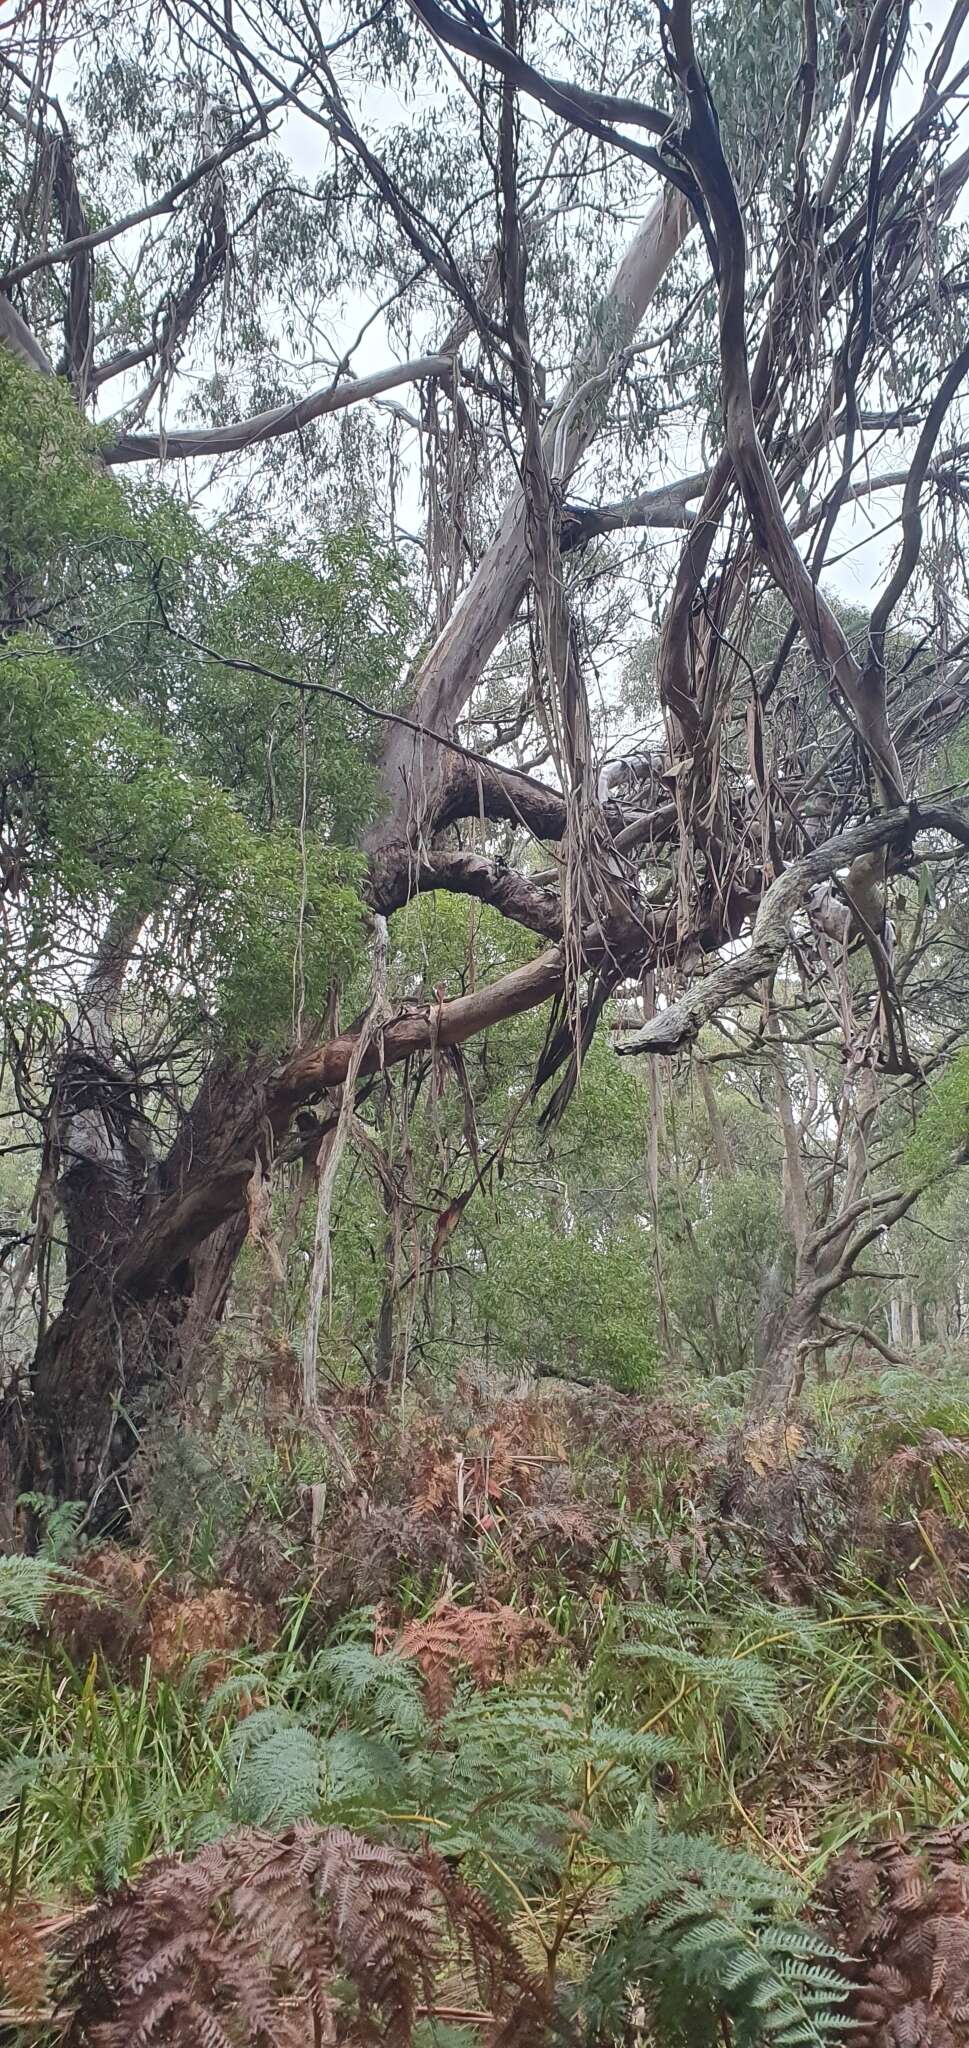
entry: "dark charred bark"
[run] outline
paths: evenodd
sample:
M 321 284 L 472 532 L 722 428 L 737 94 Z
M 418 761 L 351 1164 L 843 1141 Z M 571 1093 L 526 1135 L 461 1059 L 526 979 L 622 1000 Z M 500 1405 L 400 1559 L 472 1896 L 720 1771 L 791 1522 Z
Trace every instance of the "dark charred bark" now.
M 67 1057 L 58 1090 L 59 1192 L 70 1242 L 66 1299 L 39 1345 L 27 1395 L 8 1404 L 7 1431 L 16 1434 L 19 1484 L 63 1498 L 98 1500 L 97 1520 L 109 1519 L 123 1507 L 117 1478 L 137 1445 L 139 1428 L 155 1403 L 176 1401 L 192 1361 L 223 1309 L 234 1262 L 248 1230 L 247 1193 L 258 1157 L 266 1171 L 297 1110 L 342 1083 L 354 1053 L 357 1035 L 353 1029 L 327 1041 L 308 1040 L 280 1064 L 254 1059 L 245 1065 L 227 1060 L 212 1066 L 166 1160 L 156 1165 L 146 1158 L 134 1084 L 105 1056 L 84 1052 L 80 1068 Z M 435 1009 L 419 1008 L 390 1018 L 360 1064 L 361 1076 L 436 1045 L 459 1044 L 490 1025 L 533 1007 L 561 988 L 564 970 L 558 946 L 497 981 Z
M 71 1048 L 62 1063 L 52 1119 L 60 1135 L 57 1192 L 66 1235 L 66 1289 L 62 1307 L 39 1342 L 20 1430 L 22 1484 L 90 1504 L 90 1526 L 106 1526 L 124 1513 L 123 1473 L 137 1447 L 145 1420 L 159 1402 L 176 1403 L 186 1388 L 189 1371 L 224 1310 L 231 1276 L 248 1227 L 244 1198 L 176 1262 L 142 1272 L 137 1290 L 126 1288 L 121 1278 L 133 1246 L 144 1239 L 158 1210 L 191 1171 L 202 1172 L 221 1141 L 225 1124 L 259 1085 L 253 1072 L 224 1063 L 205 1083 L 168 1159 L 159 1167 L 151 1159 L 131 1080 Z
M 33 1488 L 90 1504 L 89 1527 L 104 1528 L 125 1517 L 124 1473 L 138 1446 L 146 1420 L 163 1403 L 169 1412 L 185 1391 L 192 1366 L 223 1312 L 235 1262 L 245 1236 L 244 1217 L 220 1228 L 149 1301 L 131 1302 L 114 1296 L 109 1282 L 87 1287 L 80 1303 L 69 1286 L 64 1306 L 37 1350 L 29 1417 L 28 1476 Z

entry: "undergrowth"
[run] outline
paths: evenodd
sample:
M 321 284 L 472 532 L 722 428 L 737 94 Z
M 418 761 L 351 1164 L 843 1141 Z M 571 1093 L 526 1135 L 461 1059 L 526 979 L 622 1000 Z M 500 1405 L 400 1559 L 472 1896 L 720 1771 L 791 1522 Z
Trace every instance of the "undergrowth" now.
M 150 1901 L 161 1943 L 180 1922 L 169 1895 L 185 1863 L 236 1903 L 211 1910 L 249 1954 L 245 1859 L 254 1840 L 341 1844 L 355 1871 L 367 1844 L 384 1846 L 402 1885 L 428 1883 L 428 1856 L 478 1901 L 518 1990 L 490 2001 L 464 1954 L 469 1924 L 441 1908 L 434 1969 L 390 2010 L 364 1979 L 346 1989 L 335 1952 L 313 1962 L 317 2021 L 338 2034 L 359 2026 L 361 1990 L 375 2030 L 401 2040 L 423 2027 L 481 2030 L 674 2044 L 817 2046 L 843 2036 L 851 1986 L 836 1930 L 809 1911 L 813 1887 L 850 1844 L 957 1824 L 969 1815 L 969 1404 L 950 1387 L 908 1386 L 893 1374 L 878 1390 L 863 1438 L 853 1412 L 828 1398 L 813 1433 L 793 1433 L 773 1459 L 668 1406 L 604 1397 L 415 1410 L 402 1421 L 350 1406 L 339 1425 L 358 1481 L 351 1498 L 321 1445 L 306 1502 L 308 1456 L 283 1437 L 261 1447 L 255 1491 L 243 1460 L 220 1483 L 236 1508 L 220 1538 L 184 1488 L 180 1532 L 171 1495 L 134 1550 L 79 1545 L 66 1522 L 38 1556 L 0 1560 L 0 1950 L 8 2009 L 84 2009 L 83 1931 L 66 1981 L 46 1928 L 83 1900 L 127 1899 L 135 1920 L 92 1920 L 90 1941 L 143 1938 Z M 102 1984 L 90 2041 L 135 2038 L 135 2009 Z M 274 1937 L 258 1946 L 263 1999 L 281 1998 L 278 2039 L 291 2023 L 287 1970 Z M 216 2040 L 255 2041 L 242 1990 L 229 2013 L 212 1993 Z M 145 2025 L 144 2040 L 198 2041 L 173 1991 L 169 2018 Z M 219 1955 L 202 1944 L 199 1983 L 218 1981 Z M 218 1448 L 210 1439 L 195 1460 L 201 1473 Z

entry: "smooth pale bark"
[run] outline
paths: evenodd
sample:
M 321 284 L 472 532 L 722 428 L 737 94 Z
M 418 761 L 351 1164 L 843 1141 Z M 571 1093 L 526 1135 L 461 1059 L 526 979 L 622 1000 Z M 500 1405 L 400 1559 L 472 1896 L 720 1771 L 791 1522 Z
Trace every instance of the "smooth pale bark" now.
M 965 844 L 969 822 L 955 806 L 908 804 L 883 813 L 835 835 L 790 864 L 762 897 L 748 949 L 725 962 L 615 1048 L 620 1055 L 672 1052 L 695 1039 L 702 1027 L 715 1019 L 728 1002 L 772 977 L 788 946 L 791 922 L 812 883 L 826 880 L 860 856 L 913 840 L 919 829 L 935 827 L 952 833 Z
M 619 374 L 622 349 L 628 345 L 691 227 L 692 217 L 683 196 L 668 188 L 655 202 L 626 253 L 601 309 L 596 333 L 582 351 L 544 429 L 543 442 L 553 476 L 562 484 L 570 478 L 600 424 L 602 401 Z M 452 731 L 490 659 L 513 622 L 527 590 L 531 568 L 523 494 L 517 489 L 507 505 L 497 532 L 462 597 L 425 660 L 418 679 L 415 716 L 431 730 Z M 400 838 L 410 802 L 419 796 L 422 816 L 434 811 L 447 770 L 434 743 L 399 731 L 388 736 L 382 775 L 389 809 L 370 836 L 374 848 Z
M 819 1371 L 824 1363 L 819 1337 L 821 1309 L 829 1294 L 848 1277 L 853 1260 L 850 1245 L 864 1211 L 868 1166 L 868 1139 L 878 1103 L 878 1080 L 871 1067 L 861 1067 L 843 1093 L 841 1115 L 849 1127 L 845 1171 L 836 1210 L 831 1214 L 837 1162 L 830 1165 L 826 1194 L 819 1190 L 820 1209 L 815 1211 L 804 1172 L 802 1127 L 798 1123 L 784 1064 L 783 1043 L 775 1017 L 771 1019 L 770 1034 L 777 1047 L 776 1090 L 784 1140 L 784 1212 L 794 1245 L 794 1280 L 791 1298 L 785 1301 L 778 1287 L 781 1266 L 776 1261 L 768 1277 L 756 1350 L 756 1367 L 747 1410 L 753 1428 L 764 1413 L 783 1413 L 802 1381 L 808 1346 L 818 1350 Z M 826 1220 L 815 1222 L 816 1213 Z
M 104 460 L 112 466 L 152 460 L 181 460 L 245 451 L 248 447 L 294 433 L 321 417 L 341 411 L 404 385 L 434 376 L 452 376 L 454 368 L 453 359 L 430 354 L 362 377 L 331 384 L 299 400 L 221 427 L 154 433 L 127 433 L 104 451 Z
M 709 1068 L 705 1061 L 700 1060 L 697 1064 L 700 1084 L 719 1173 L 727 1180 L 735 1176 L 735 1167 Z

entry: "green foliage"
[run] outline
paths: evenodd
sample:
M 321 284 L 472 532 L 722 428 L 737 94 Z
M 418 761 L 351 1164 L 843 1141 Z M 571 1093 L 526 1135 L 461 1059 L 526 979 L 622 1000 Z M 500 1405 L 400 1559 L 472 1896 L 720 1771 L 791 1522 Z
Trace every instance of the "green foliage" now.
M 298 1725 L 287 1725 L 272 1709 L 264 1709 L 241 1722 L 233 1746 L 240 1759 L 231 1803 L 233 1816 L 238 1822 L 283 1826 L 312 1814 L 320 1803 L 320 1747 L 310 1731 Z
M 412 606 L 397 558 L 358 523 L 287 556 L 275 550 L 236 561 L 221 591 L 214 590 L 204 638 L 227 658 L 261 664 L 294 681 L 331 685 L 378 709 L 393 708 L 401 693 L 407 638 L 413 623 Z M 305 815 L 313 832 L 341 845 L 352 844 L 375 807 L 374 768 L 385 732 L 379 718 L 311 692 L 300 693 L 266 677 L 211 661 L 193 667 L 179 702 L 178 731 L 205 772 L 232 790 L 234 801 L 260 826 Z
M 848 2030 L 844 2015 L 845 1985 L 822 1938 L 794 1920 L 801 1898 L 798 1887 L 754 1858 L 701 1837 L 677 1835 L 646 1822 L 615 1846 L 618 1879 L 598 1920 L 609 1941 L 580 1993 L 580 2008 L 587 2023 L 602 2025 L 621 2002 L 624 1987 L 651 1988 L 663 2040 L 710 2048 L 723 2039 L 724 2014 L 739 2048 L 775 2043 L 780 2048 L 821 2048 Z
M 37 1626 L 45 1602 L 61 1584 L 74 1584 L 73 1575 L 62 1569 L 52 1557 L 40 1555 L 28 1556 L 13 1554 L 0 1554 L 0 1621 L 15 1626 Z
M 966 1406 L 950 1376 L 894 1375 L 872 1391 L 879 1420 L 847 1418 L 857 1382 L 817 1399 L 821 1422 L 870 1469 L 891 1454 L 895 1477 L 823 1576 L 801 1496 L 797 1455 L 763 1487 L 673 1416 L 660 1452 L 641 1404 L 606 1396 L 576 1458 L 519 1451 L 513 1424 L 437 1438 L 419 1404 L 432 1372 L 480 1388 L 498 1365 L 667 1395 L 692 1364 L 698 1406 L 747 1367 L 767 1269 L 791 1265 L 781 1217 L 779 1123 L 761 1011 L 749 1010 L 732 1039 L 704 1033 L 705 1082 L 664 1061 L 658 1091 L 598 1037 L 565 1120 L 550 1136 L 527 1094 L 546 1019 L 527 1015 L 463 1050 L 369 1078 L 335 1195 L 333 1290 L 320 1359 L 340 1438 L 353 1438 L 338 1383 L 366 1381 L 390 1309 L 403 1443 L 384 1499 L 381 1456 L 398 1404 L 365 1410 L 351 1490 L 334 1442 L 302 1424 L 271 1377 L 295 1355 L 314 1218 L 282 1163 L 274 1192 L 290 1273 L 271 1300 L 254 1245 L 234 1277 L 233 1329 L 127 1469 L 140 1539 L 176 1580 L 261 1584 L 281 1623 L 272 1650 L 204 1655 L 173 1675 L 138 1637 L 70 1653 L 48 1596 L 69 1589 L 81 1513 L 25 1495 L 42 1554 L 0 1560 L 0 1836 L 9 1888 L 73 1896 L 116 1887 L 159 1849 L 188 1851 L 244 1822 L 278 1829 L 304 1817 L 434 1846 L 472 1882 L 594 2038 L 812 2048 L 839 2035 L 840 1978 L 798 1917 L 808 1879 L 831 1843 L 868 1825 L 939 1819 L 969 1805 L 969 1684 L 961 1446 L 925 1451 L 926 1429 L 969 1434 Z M 364 982 L 361 834 L 377 810 L 381 715 L 401 703 L 413 640 L 432 635 L 395 550 L 397 471 L 398 406 L 355 412 L 253 456 L 208 522 L 172 488 L 112 479 L 65 383 L 34 377 L 0 349 L 0 582 L 4 594 L 0 1001 L 21 1088 L 3 1116 L 46 1100 L 50 1059 L 108 919 L 139 927 L 117 1038 L 160 1139 L 179 1123 L 213 1051 L 279 1050 L 341 990 L 346 1019 Z M 194 407 L 227 420 L 285 397 L 285 358 L 304 364 L 326 300 L 380 304 L 391 345 L 443 329 L 434 274 L 420 276 L 345 151 L 307 188 L 270 141 L 222 166 L 232 260 L 186 349 Z M 185 172 L 233 118 L 206 44 L 159 46 L 124 9 L 78 46 L 70 109 L 92 225 Z M 765 290 L 792 189 L 805 26 L 793 4 L 746 13 L 717 3 L 697 11 L 697 47 L 750 215 L 750 296 Z M 470 270 L 492 228 L 473 127 L 426 90 L 411 17 L 394 6 L 354 25 L 343 60 L 417 114 L 384 139 L 432 240 Z M 639 167 L 611 159 L 603 202 L 595 153 L 562 134 L 562 206 L 529 209 L 529 307 L 549 368 L 572 359 L 580 321 L 614 354 L 629 320 L 601 294 L 627 213 L 641 201 Z M 625 350 L 617 401 L 591 376 L 610 454 L 631 482 L 678 416 L 722 433 L 712 285 L 700 236 L 692 236 L 655 297 L 663 349 Z M 466 1682 L 432 1722 L 415 1662 L 370 1648 L 443 1587 L 449 1598 L 543 1604 L 561 1638 L 539 1678 L 485 1690 Z M 445 894 L 413 903 L 394 925 L 390 1000 L 424 1003 L 472 989 L 532 956 L 534 939 L 488 910 Z M 210 181 L 156 221 L 133 263 L 112 243 L 97 258 L 98 349 L 156 344 L 215 189 Z M 428 490 L 446 452 L 457 559 L 478 559 L 510 470 L 475 374 L 464 376 L 460 436 L 443 424 L 457 389 L 429 393 L 421 424 Z M 526 21 L 543 63 L 609 85 L 630 77 L 670 105 L 670 80 L 639 0 L 618 9 L 605 49 L 597 5 L 578 0 L 569 20 Z M 806 648 L 793 651 L 768 760 L 780 778 L 844 756 L 836 707 Z M 608 587 L 595 548 L 570 559 L 591 662 L 639 629 L 670 558 L 650 540 L 635 601 Z M 960 1053 L 928 1093 L 902 1172 L 934 1180 L 969 1134 L 969 1067 Z M 921 409 L 951 342 L 948 289 L 905 311 L 909 347 L 884 351 L 881 381 Z M 845 105 L 842 9 L 820 10 L 806 181 L 816 191 Z M 900 1241 L 924 1300 L 964 1303 L 965 1215 L 953 1206 L 936 1232 L 932 1295 L 918 1210 Z M 822 1023 L 808 1034 L 818 1112 L 803 1141 L 812 1194 L 834 1149 L 836 1195 L 848 1151 Z M 720 646 L 739 693 L 765 677 L 788 623 L 784 605 L 751 587 L 740 642 Z M 345 1616 L 341 1639 L 320 1649 L 350 1539 L 375 1559 L 380 1614 Z M 525 621 L 472 706 L 472 730 L 519 717 Z M 48 221 L 42 179 L 26 207 L 11 174 L 20 131 L 0 170 L 19 258 Z M 742 718 L 719 724 L 718 801 L 740 806 L 746 765 Z M 50 342 L 65 314 L 57 269 L 36 274 L 25 302 Z M 653 644 L 626 687 L 627 725 L 656 726 Z M 544 188 L 541 124 L 520 133 L 522 192 Z M 159 362 L 163 414 L 177 411 L 178 338 Z M 907 1135 L 889 1110 L 871 1155 L 896 1161 Z M 646 863 L 652 903 L 662 906 L 668 849 L 657 840 Z M 521 700 L 521 760 L 531 751 L 539 689 Z M 520 859 L 520 833 L 490 831 L 487 852 Z M 937 590 L 956 565 L 955 542 L 927 561 Z M 16 1247 L 31 1190 L 17 1185 L 8 1232 Z M 810 963 L 792 1000 L 820 1017 Z M 935 251 L 933 278 L 957 275 L 955 242 Z M 396 1576 L 381 1561 L 404 1535 L 414 1542 Z M 862 991 L 871 963 L 859 948 L 845 974 Z M 844 614 L 849 640 L 863 650 L 866 621 Z M 877 1291 L 856 1312 L 884 1329 Z
M 719 2048 L 725 2023 L 744 2048 L 830 2048 L 842 2035 L 841 1976 L 822 1939 L 803 1923 L 806 1890 L 828 1853 L 877 1820 L 889 1831 L 944 1820 L 969 1791 L 969 1639 L 941 1548 L 969 1524 L 959 1458 L 920 1556 L 939 1580 L 905 1574 L 897 1590 L 881 1590 L 872 1569 L 834 1552 L 807 1605 L 776 1600 L 777 1575 L 793 1568 L 790 1549 L 757 1549 L 747 1523 L 704 1524 L 703 1494 L 679 1501 L 662 1443 L 636 1431 L 648 1404 L 612 1403 L 631 1424 L 623 1473 L 624 1539 L 610 1579 L 594 1576 L 593 1622 L 584 1635 L 558 1603 L 559 1626 L 574 1630 L 528 1680 L 484 1689 L 463 1681 L 441 1718 L 429 1721 L 422 1672 L 410 1657 L 372 1649 L 373 1615 L 345 1614 L 335 1640 L 319 1648 L 312 1620 L 315 1572 L 308 1562 L 274 1648 L 227 1654 L 216 1685 L 211 1657 L 163 1677 L 144 1659 L 115 1670 L 108 1650 L 71 1657 L 52 1626 L 8 1641 L 0 1667 L 0 1851 L 18 1886 L 42 1892 L 110 1889 L 165 1847 L 191 1852 L 247 1823 L 279 1829 L 298 1819 L 347 1827 L 417 1852 L 427 1842 L 475 1887 L 586 2033 L 615 2036 L 630 2026 L 653 2048 Z M 886 1447 L 908 1419 L 906 1440 L 919 1444 L 930 1408 L 911 1378 L 892 1373 L 872 1398 Z M 47 1559 L 4 1565 L 28 1624 L 64 1577 Z M 574 1464 L 600 1509 L 605 1423 L 597 1460 Z M 231 1550 L 252 1521 L 241 1494 L 232 1515 Z M 338 1530 L 347 1511 L 337 1492 L 327 1511 Z M 633 1597 L 633 1570 L 643 1571 L 647 1598 Z M 689 1487 L 689 1455 L 677 1484 Z
M 257 833 L 218 786 L 186 772 L 176 747 L 138 714 L 100 704 L 72 662 L 22 635 L 3 652 L 9 681 L 0 725 L 8 768 L 8 811 L 19 841 L 27 891 L 23 927 L 5 946 L 8 1002 L 46 984 L 52 935 L 59 927 L 84 926 L 110 909 L 155 918 L 164 954 L 149 947 L 145 967 L 159 997 L 174 968 L 205 1015 L 214 1013 L 221 1037 L 233 1044 L 281 1040 L 293 1016 L 293 953 L 302 926 L 305 1003 L 318 1013 L 330 987 L 350 974 L 362 948 L 361 906 L 355 887 L 360 857 L 315 838 L 302 848 L 292 827 Z
M 4 352 L 0 364 L 0 526 L 13 630 L 2 647 L 4 709 L 0 715 L 7 897 L 14 905 L 0 949 L 0 1003 L 20 1038 L 70 1001 L 75 934 L 93 940 L 108 914 L 144 920 L 132 1000 L 150 1029 L 168 1012 L 173 1030 L 215 1035 L 233 1047 L 283 1042 L 298 1007 L 319 1015 L 332 988 L 350 980 L 362 952 L 359 834 L 376 801 L 374 765 L 383 728 L 375 718 L 299 688 L 314 680 L 386 705 L 398 690 L 412 609 L 396 558 L 358 524 L 291 554 L 254 552 L 226 527 L 208 531 L 166 491 L 117 485 L 97 464 L 95 442 L 67 388 L 30 372 Z M 198 652 L 201 641 L 226 661 Z
M 717 1177 L 702 1195 L 702 1208 L 695 1190 L 683 1197 L 683 1207 L 668 1194 L 663 1209 L 664 1232 L 671 1247 L 665 1267 L 669 1306 L 694 1347 L 720 1353 L 720 1366 L 735 1369 L 750 1362 L 750 1333 L 755 1327 L 765 1272 L 784 1242 L 778 1182 L 751 1168 L 729 1178 Z M 693 1218 L 685 1228 L 683 1218 L 693 1208 Z
M 517 1217 L 512 1228 L 491 1241 L 488 1269 L 477 1290 L 477 1311 L 490 1328 L 497 1356 L 503 1363 L 547 1366 L 562 1376 L 589 1374 L 621 1388 L 648 1386 L 656 1371 L 655 1309 L 646 1239 L 633 1225 L 603 1241 L 580 1227 L 564 1228 L 552 1218 L 527 1220 Z
M 756 1658 L 745 1655 L 720 1656 L 702 1655 L 683 1647 L 636 1640 L 623 1645 L 623 1654 L 634 1658 L 655 1659 L 674 1682 L 680 1677 L 693 1693 L 709 1693 L 711 1714 L 721 1714 L 727 1707 L 761 1727 L 771 1727 L 779 1718 L 780 1702 L 776 1678 L 770 1668 Z
M 0 352 L 0 578 L 16 594 L 34 575 L 48 572 L 52 557 L 69 544 L 90 544 L 102 528 L 125 529 L 127 518 L 122 490 L 97 463 L 95 434 L 83 418 L 67 383 L 28 371 L 5 347 Z
M 940 1075 L 929 1084 L 914 1133 L 906 1146 L 903 1163 L 904 1174 L 909 1184 L 942 1180 L 955 1155 L 969 1144 L 969 1048 L 962 1047 L 944 1067 Z
M 37 1520 L 39 1535 L 36 1554 L 56 1564 L 62 1564 L 75 1553 L 86 1512 L 86 1504 L 80 1501 L 56 1501 L 49 1495 L 27 1492 L 18 1497 L 18 1507 L 29 1511 Z
M 95 1693 L 92 1672 L 40 1680 L 41 1754 L 13 1756 L 4 1766 L 3 1790 L 26 1818 L 16 1842 L 31 1841 L 25 1880 L 44 1881 L 38 1851 L 55 1851 L 61 1882 L 112 1887 L 167 1839 L 194 1850 L 241 1822 L 279 1826 L 306 1817 L 399 1836 L 419 1849 L 425 1839 L 484 1892 L 527 1949 L 537 1943 L 579 1983 L 567 1995 L 587 2022 L 617 2024 L 633 1984 L 649 1989 L 663 2018 L 662 2042 L 679 2042 L 681 2016 L 688 2013 L 696 2041 L 714 2040 L 713 2016 L 728 2011 L 741 2041 L 800 2048 L 836 2038 L 829 2020 L 837 1980 L 821 1966 L 821 1942 L 790 1925 L 801 1891 L 758 1859 L 725 1849 L 703 1833 L 681 1834 L 658 1823 L 652 1786 L 655 1774 L 689 1764 L 687 1753 L 670 1737 L 625 1726 L 566 1663 L 540 1683 L 482 1693 L 464 1686 L 431 1737 L 410 1666 L 347 1642 L 304 1663 L 279 1652 L 242 1664 L 192 1719 L 191 1684 L 109 1688 Z M 241 1687 L 259 1687 L 268 1703 L 231 1726 L 232 1696 Z M 594 1873 L 597 1905 L 591 1920 L 581 1905 Z

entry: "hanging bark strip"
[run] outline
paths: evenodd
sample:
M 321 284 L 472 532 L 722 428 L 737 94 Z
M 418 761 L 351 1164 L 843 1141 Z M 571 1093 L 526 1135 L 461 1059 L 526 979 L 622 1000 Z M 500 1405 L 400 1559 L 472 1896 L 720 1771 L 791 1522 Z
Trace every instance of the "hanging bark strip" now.
M 311 1413 L 317 1410 L 317 1361 L 323 1302 L 331 1287 L 331 1210 L 336 1178 L 353 1122 L 356 1082 L 366 1053 L 378 1037 L 387 1014 L 387 971 L 388 937 L 386 921 L 378 916 L 374 922 L 372 998 L 359 1030 L 342 1085 L 336 1126 L 323 1137 L 317 1159 L 317 1201 L 309 1295 L 302 1351 L 302 1396 L 304 1408 Z

